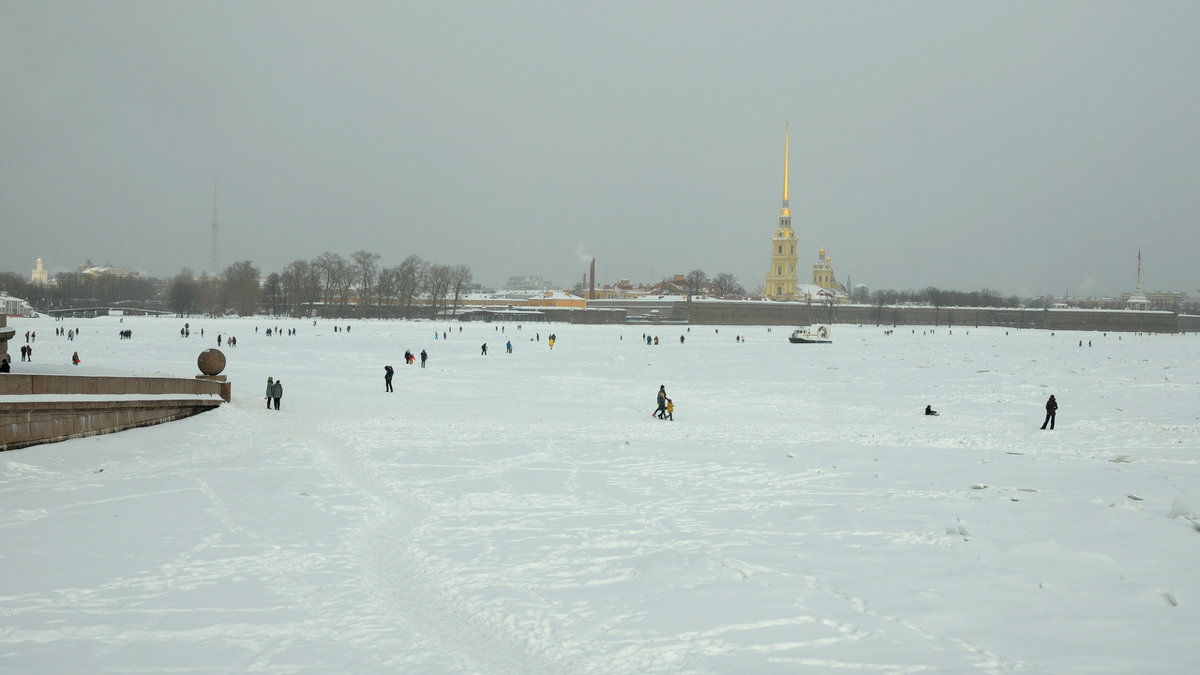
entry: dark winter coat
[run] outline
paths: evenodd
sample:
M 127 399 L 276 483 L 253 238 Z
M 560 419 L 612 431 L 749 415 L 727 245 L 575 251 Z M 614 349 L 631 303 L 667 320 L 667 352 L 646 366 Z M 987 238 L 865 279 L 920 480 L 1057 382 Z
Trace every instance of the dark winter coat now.
M 1046 401 L 1045 408 L 1047 412 L 1052 414 L 1055 413 L 1058 407 L 1057 401 L 1053 395 Z
M 273 386 L 272 390 L 272 394 L 273 398 L 277 399 L 281 399 L 283 392 L 281 381 L 276 381 Z

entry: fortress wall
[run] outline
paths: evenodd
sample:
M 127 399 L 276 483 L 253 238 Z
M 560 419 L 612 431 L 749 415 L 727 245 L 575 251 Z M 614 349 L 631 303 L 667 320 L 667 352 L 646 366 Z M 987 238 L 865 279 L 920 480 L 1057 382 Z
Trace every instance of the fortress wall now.
M 820 308 L 800 303 L 770 303 L 758 302 L 732 303 L 692 302 L 689 323 L 703 325 L 783 325 L 804 326 L 814 322 L 821 323 L 816 317 L 821 314 Z
M 995 326 L 1038 329 L 1128 332 L 1171 332 L 1200 330 L 1200 317 L 1187 317 L 1164 311 L 951 307 L 855 305 L 838 305 L 753 301 L 709 302 L 664 301 L 660 302 L 589 301 L 589 306 L 624 307 L 630 318 L 644 316 L 655 308 L 659 319 L 686 320 L 695 325 L 803 325 L 830 324 L 957 326 Z

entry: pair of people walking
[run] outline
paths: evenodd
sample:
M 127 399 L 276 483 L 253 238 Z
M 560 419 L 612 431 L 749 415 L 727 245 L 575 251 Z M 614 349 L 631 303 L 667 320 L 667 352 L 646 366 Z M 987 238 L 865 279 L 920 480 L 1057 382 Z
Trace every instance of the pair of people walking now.
M 669 419 L 673 421 L 673 402 L 667 396 L 665 389 L 665 385 L 660 385 L 660 389 L 657 395 L 657 409 L 651 414 L 661 419 Z
M 283 392 L 281 380 L 276 380 L 272 377 L 268 377 L 265 394 L 267 405 L 267 409 L 271 409 L 273 403 L 275 411 L 280 409 L 280 402 Z

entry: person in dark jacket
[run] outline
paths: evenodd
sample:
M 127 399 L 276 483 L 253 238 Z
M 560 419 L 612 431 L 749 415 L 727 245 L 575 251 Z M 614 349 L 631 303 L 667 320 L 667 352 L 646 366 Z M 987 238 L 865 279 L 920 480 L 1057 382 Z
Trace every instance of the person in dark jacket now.
M 935 416 L 939 414 L 932 409 L 931 405 L 927 405 L 925 409 L 925 415 L 930 416 Z
M 272 388 L 272 396 L 275 410 L 280 410 L 280 402 L 283 392 L 281 380 L 276 380 Z
M 667 410 L 666 405 L 667 399 L 667 395 L 665 391 L 665 385 L 660 385 L 660 389 L 657 395 L 657 408 L 652 414 L 652 416 L 656 416 L 664 420 Z
M 1052 431 L 1054 428 L 1056 413 L 1058 406 L 1054 395 L 1051 394 L 1045 405 L 1046 416 L 1041 429 L 1047 429 L 1047 423 Z
M 385 365 L 385 392 L 393 392 L 392 380 L 394 373 L 393 367 L 389 365 Z
M 267 409 L 271 409 L 272 404 L 273 392 L 274 381 L 273 377 L 268 377 L 265 393 L 266 405 Z
M 426 350 L 422 349 L 420 355 L 421 363 L 421 367 L 424 368 L 426 367 L 426 363 L 428 356 Z

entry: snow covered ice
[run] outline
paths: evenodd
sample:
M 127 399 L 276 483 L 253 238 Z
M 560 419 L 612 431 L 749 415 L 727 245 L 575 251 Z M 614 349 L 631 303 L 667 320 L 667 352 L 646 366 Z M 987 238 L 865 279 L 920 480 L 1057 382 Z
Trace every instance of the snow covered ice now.
M 11 319 L 19 336 L 36 329 L 35 362 L 14 364 L 15 372 L 194 375 L 196 356 L 222 334 L 239 340 L 226 354 L 234 401 L 212 412 L 165 425 L 0 453 L 0 672 L 809 673 L 1183 673 L 1196 671 L 1194 639 L 1200 620 L 1200 477 L 1200 336 L 1076 333 L 955 327 L 834 327 L 831 345 L 789 345 L 790 327 L 504 325 L 409 322 L 190 318 L 191 338 L 180 338 L 181 318 L 105 317 L 91 320 Z M 660 383 L 675 402 L 675 422 L 651 418 Z M 281 411 L 267 411 L 263 395 L 268 375 L 284 381 Z M 1039 430 L 1050 393 L 1061 403 L 1055 431 Z M 429 350 L 428 368 L 403 364 L 404 350 Z M 75 342 L 53 336 L 59 326 L 82 329 Z M 383 392 L 386 364 L 395 366 L 394 394 Z M 645 345 L 643 330 L 663 338 L 658 346 Z M 276 325 L 297 335 L 265 336 Z

